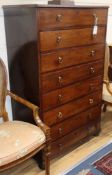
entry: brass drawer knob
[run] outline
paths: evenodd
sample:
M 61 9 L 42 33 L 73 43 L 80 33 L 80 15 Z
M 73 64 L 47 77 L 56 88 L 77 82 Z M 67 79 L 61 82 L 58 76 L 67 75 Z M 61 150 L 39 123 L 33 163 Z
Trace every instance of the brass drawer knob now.
M 59 22 L 63 21 L 62 20 L 62 15 L 60 14 L 59 13 L 56 17 L 56 21 Z
M 63 61 L 63 58 L 62 57 L 58 57 L 58 62 L 60 65 Z
M 63 102 L 62 101 L 63 96 L 60 94 L 59 93 L 58 98 L 59 102 Z
M 97 14 L 93 14 L 94 20 L 94 25 L 97 26 L 98 24 L 98 18 Z
M 62 80 L 63 82 L 62 76 L 59 76 L 58 79 L 59 84 L 62 85 Z
M 63 117 L 63 116 L 62 112 L 59 112 L 57 117 L 58 119 L 62 119 Z
M 62 128 L 57 129 L 59 130 L 59 134 L 62 134 Z
M 94 100 L 93 99 L 89 99 L 89 103 L 92 104 L 94 103 Z
M 60 44 L 62 40 L 62 37 L 60 36 L 58 36 L 56 40 L 57 44 Z
M 92 67 L 91 66 L 90 71 L 92 74 L 95 73 L 95 69 Z
M 93 91 L 94 89 L 94 84 L 91 83 L 90 86 L 90 91 Z
M 93 56 L 91 57 L 95 56 L 95 51 L 93 49 L 90 54 L 90 56 Z

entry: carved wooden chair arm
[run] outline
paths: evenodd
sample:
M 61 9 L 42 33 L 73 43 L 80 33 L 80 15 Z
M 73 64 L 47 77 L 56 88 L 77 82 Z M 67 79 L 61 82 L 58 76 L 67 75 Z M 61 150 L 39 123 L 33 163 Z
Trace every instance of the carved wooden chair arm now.
M 26 100 L 22 98 L 17 95 L 16 95 L 8 90 L 7 91 L 7 95 L 8 95 L 13 99 L 18 102 L 26 106 L 31 109 L 32 109 L 33 113 L 33 116 L 36 123 L 43 131 L 45 134 L 48 140 L 48 137 L 51 137 L 49 136 L 50 134 L 50 128 L 46 125 L 44 124 L 40 118 L 38 113 L 39 107 Z
M 104 85 L 105 84 L 109 83 L 109 80 L 103 80 Z
M 112 89 L 110 85 L 110 81 L 108 80 L 103 80 L 103 81 L 106 85 L 106 87 L 109 93 L 112 95 Z

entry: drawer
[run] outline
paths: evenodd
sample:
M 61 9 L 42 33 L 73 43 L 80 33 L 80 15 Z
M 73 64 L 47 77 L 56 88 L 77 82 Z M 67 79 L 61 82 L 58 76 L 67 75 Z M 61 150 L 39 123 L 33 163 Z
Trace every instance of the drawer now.
M 43 111 L 45 111 L 51 109 L 55 107 L 63 104 L 73 100 L 77 98 L 81 97 L 95 91 L 99 89 L 101 89 L 102 85 L 102 81 L 103 77 L 102 76 L 98 76 L 98 77 L 93 78 L 85 80 L 86 81 L 82 81 L 66 87 L 58 89 L 42 95 L 42 107 Z
M 51 127 L 51 137 L 52 141 L 56 140 L 61 137 L 85 125 L 96 119 L 98 120 L 98 117 L 100 120 L 101 112 L 101 105 L 97 105 L 97 106 L 90 109 L 85 112 L 83 112 L 80 114 L 76 116 L 74 116 L 70 118 L 69 119 L 62 122 L 58 124 Z
M 88 136 L 95 134 L 100 127 L 100 125 L 99 121 L 94 121 L 93 123 L 89 125 L 89 124 L 84 126 L 81 128 L 76 130 L 61 138 L 56 141 L 52 142 L 51 145 L 51 158 L 53 158 L 58 155 L 62 153 L 64 152 L 62 151 L 66 151 L 69 148 L 75 144 L 75 146 L 77 146 L 76 144 L 82 143 L 80 142 L 83 140 Z
M 56 156 L 61 153 L 68 148 L 79 141 L 82 141 L 80 140 L 88 136 L 88 131 L 86 127 L 84 127 L 82 128 L 77 130 L 63 137 L 52 143 L 51 144 L 51 158 L 55 157 Z
M 80 28 L 76 29 L 64 30 L 50 31 L 40 32 L 40 51 L 46 51 L 55 50 L 61 48 L 65 48 L 77 46 L 90 45 L 90 44 L 103 43 L 105 42 L 106 28 L 107 27 L 98 27 L 98 32 L 96 36 L 93 36 L 93 27 L 89 28 Z M 49 41 L 50 39 L 50 43 Z
M 53 125 L 60 122 L 61 121 L 62 121 L 85 110 L 96 105 L 97 104 L 101 103 L 102 97 L 102 90 L 100 90 L 96 92 L 91 94 L 78 99 L 70 102 L 66 104 L 56 108 L 49 111 L 45 112 L 42 114 L 44 122 L 49 126 Z
M 103 63 L 104 65 L 103 61 L 97 61 L 97 62 L 86 64 L 75 66 L 61 70 L 44 74 L 41 77 L 41 86 L 43 93 L 46 93 L 52 90 L 54 90 L 62 87 L 67 85 L 75 83 L 77 81 L 83 80 L 83 79 L 95 76 L 100 74 L 100 76 L 103 72 Z
M 41 61 L 41 73 L 46 73 L 44 72 L 52 71 L 63 68 L 68 67 L 70 66 L 84 63 L 97 60 L 99 59 L 103 59 L 104 57 L 105 46 L 103 45 L 91 45 L 93 46 L 79 47 L 66 49 L 60 50 L 58 50 L 55 52 L 43 54 L 41 54 L 40 63 Z
M 86 8 L 82 10 L 81 8 L 77 9 L 72 9 L 66 8 L 68 9 L 60 8 L 41 8 L 39 10 L 39 25 L 41 30 L 44 29 L 54 28 L 63 27 L 80 26 L 90 25 L 94 25 L 96 18 L 97 18 L 98 25 L 106 25 L 107 17 L 107 9 L 96 9 L 90 8 L 88 9 Z

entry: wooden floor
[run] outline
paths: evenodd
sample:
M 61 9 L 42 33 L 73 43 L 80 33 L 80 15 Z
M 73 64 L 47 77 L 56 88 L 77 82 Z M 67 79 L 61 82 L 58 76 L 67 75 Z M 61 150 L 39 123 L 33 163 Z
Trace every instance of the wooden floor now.
M 88 155 L 102 146 L 107 143 L 111 140 L 112 142 L 112 109 L 108 107 L 108 111 L 104 114 L 102 114 L 102 130 L 99 136 L 92 138 L 87 142 L 75 149 L 73 149 L 64 155 L 59 157 L 51 162 L 51 175 L 61 175 L 59 174 L 72 166 Z M 36 163 L 33 159 L 31 159 L 29 160 L 23 164 L 9 170 L 2 173 L 0 173 L 0 175 L 44 175 L 45 172 L 39 169 L 37 164 Z

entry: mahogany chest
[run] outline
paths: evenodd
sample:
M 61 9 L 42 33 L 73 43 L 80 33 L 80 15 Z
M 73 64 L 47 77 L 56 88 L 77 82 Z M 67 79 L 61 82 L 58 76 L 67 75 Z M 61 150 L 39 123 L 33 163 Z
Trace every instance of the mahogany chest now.
M 51 157 L 54 157 L 63 152 L 72 145 L 91 135 L 98 134 L 100 130 L 101 113 L 102 91 L 103 70 L 104 64 L 105 47 L 106 31 L 108 7 L 100 7 L 94 6 L 88 7 L 76 6 L 72 7 L 62 6 L 38 6 L 16 6 L 4 7 L 5 24 L 6 32 L 8 56 L 11 90 L 34 103 L 40 107 L 40 116 L 45 123 L 51 128 Z M 18 119 L 27 120 L 31 121 L 30 112 L 21 106 L 18 106 L 12 101 L 13 117 L 18 116 Z M 17 108 L 21 109 L 19 113 L 16 112 Z

